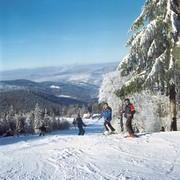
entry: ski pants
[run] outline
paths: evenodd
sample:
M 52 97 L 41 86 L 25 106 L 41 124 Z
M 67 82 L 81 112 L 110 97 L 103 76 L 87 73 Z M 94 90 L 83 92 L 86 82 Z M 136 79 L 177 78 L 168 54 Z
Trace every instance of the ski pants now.
M 40 136 L 45 136 L 45 132 L 43 131 L 41 131 L 39 135 Z
M 79 132 L 78 135 L 84 135 L 85 133 L 85 131 L 82 126 L 77 127 L 79 128 Z
M 134 131 L 132 127 L 132 121 L 133 117 L 131 116 L 129 117 L 127 117 L 126 126 L 127 130 L 129 134 L 129 135 L 133 135 L 134 133 Z
M 107 131 L 109 131 L 108 127 L 112 130 L 110 131 L 115 131 L 115 130 L 112 126 L 110 122 L 106 121 L 105 120 L 104 125 Z

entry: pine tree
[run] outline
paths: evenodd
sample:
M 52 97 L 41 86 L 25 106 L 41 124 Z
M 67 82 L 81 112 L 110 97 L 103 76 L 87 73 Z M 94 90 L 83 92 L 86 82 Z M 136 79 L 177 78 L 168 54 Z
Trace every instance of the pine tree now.
M 51 122 L 52 126 L 51 124 L 52 130 L 57 129 L 57 123 L 55 113 L 53 112 L 51 116 Z
M 16 113 L 15 117 L 16 123 L 16 128 L 15 132 L 16 130 L 16 135 L 18 135 L 22 133 L 25 133 L 26 119 L 25 115 L 21 116 L 23 115 L 17 115 Z
M 132 36 L 128 42 L 130 49 L 129 53 L 124 59 L 117 69 L 121 72 L 121 76 L 132 76 L 116 93 L 119 97 L 123 98 L 123 97 L 136 92 L 139 92 L 145 89 L 149 89 L 154 92 L 161 92 L 161 94 L 168 94 L 172 87 L 176 88 L 175 79 L 175 68 L 176 60 L 174 56 L 173 49 L 175 48 L 178 38 L 180 30 L 179 26 L 180 22 L 180 2 L 177 0 L 146 0 L 145 4 L 141 13 L 139 17 L 136 19 L 131 28 Z M 170 95 L 171 107 L 173 107 L 172 114 L 172 119 L 176 119 L 176 112 L 175 108 L 176 100 L 174 99 L 172 100 Z M 176 131 L 176 127 L 172 129 Z
M 44 114 L 44 122 L 46 126 L 48 122 L 48 112 L 46 108 L 45 107 Z
M 34 115 L 32 110 L 31 112 L 30 112 L 26 114 L 25 127 L 25 132 L 28 133 L 33 133 L 34 131 Z
M 40 126 L 42 126 L 43 121 L 42 116 L 42 112 L 38 104 L 38 102 L 35 107 L 34 114 L 34 131 L 37 132 L 37 130 L 38 130 Z
M 51 126 L 50 123 L 50 117 L 49 117 L 47 109 L 45 107 L 44 114 L 44 124 L 46 127 L 50 127 Z
M 13 132 L 15 130 L 16 126 L 15 117 L 15 113 L 13 105 L 11 105 L 8 113 L 6 117 L 6 120 L 8 124 L 10 130 L 11 129 Z

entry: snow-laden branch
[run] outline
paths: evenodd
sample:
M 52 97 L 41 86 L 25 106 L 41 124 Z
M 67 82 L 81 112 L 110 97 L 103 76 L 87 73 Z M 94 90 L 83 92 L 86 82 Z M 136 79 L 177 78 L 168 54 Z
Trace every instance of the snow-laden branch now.
M 154 19 L 156 20 L 151 21 L 147 26 L 145 30 L 142 35 L 140 42 L 140 46 L 146 45 L 145 44 L 146 42 L 154 38 L 155 34 L 158 30 L 158 28 L 159 28 L 161 24 L 159 19 Z
M 158 47 L 157 46 L 157 41 L 156 40 L 152 40 L 154 41 L 152 42 L 150 47 L 148 51 L 147 57 L 149 58 L 153 57 L 156 52 Z
M 177 36 L 178 32 L 179 34 L 180 28 L 180 1 L 178 0 L 167 0 L 167 13 L 164 21 L 167 22 L 165 23 L 172 22 L 170 23 L 171 25 L 172 31 L 175 36 Z
M 152 79 L 157 73 L 161 73 L 161 71 L 163 67 L 162 68 L 164 61 L 165 61 L 167 57 L 166 58 L 167 51 L 163 51 L 165 52 L 162 54 L 157 58 L 156 58 L 151 70 L 146 79 L 146 83 L 148 80 L 152 80 Z

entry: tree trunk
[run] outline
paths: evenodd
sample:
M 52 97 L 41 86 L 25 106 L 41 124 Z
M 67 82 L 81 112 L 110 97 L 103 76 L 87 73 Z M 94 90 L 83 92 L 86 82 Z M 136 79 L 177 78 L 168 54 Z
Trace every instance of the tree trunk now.
M 174 83 L 173 82 L 170 86 L 170 96 L 169 94 L 170 102 L 171 116 L 171 126 L 170 130 L 173 131 L 177 131 L 177 127 L 176 116 L 177 112 L 176 111 L 176 87 Z
M 171 101 L 171 115 L 172 113 L 171 120 L 171 126 L 170 130 L 173 131 L 177 131 L 177 122 L 176 113 L 177 115 L 176 110 L 176 102 L 175 101 Z
M 179 98 L 180 88 L 179 79 L 180 63 L 180 45 L 178 41 L 173 51 L 173 53 L 175 60 L 174 79 L 175 81 L 172 85 L 171 83 L 170 90 L 170 99 L 171 115 L 171 131 L 177 131 L 177 108 L 176 104 L 179 103 Z

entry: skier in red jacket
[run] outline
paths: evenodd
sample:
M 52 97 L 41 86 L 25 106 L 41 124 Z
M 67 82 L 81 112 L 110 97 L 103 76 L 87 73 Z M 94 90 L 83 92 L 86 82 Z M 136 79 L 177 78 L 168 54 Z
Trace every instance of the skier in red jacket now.
M 135 112 L 135 110 L 134 105 L 130 102 L 130 98 L 129 100 L 128 98 L 124 100 L 125 104 L 125 106 L 122 113 L 124 113 L 124 117 L 127 119 L 126 123 L 126 127 L 129 134 L 129 137 L 137 137 L 134 133 L 134 131 L 132 127 L 132 120 L 134 116 Z

